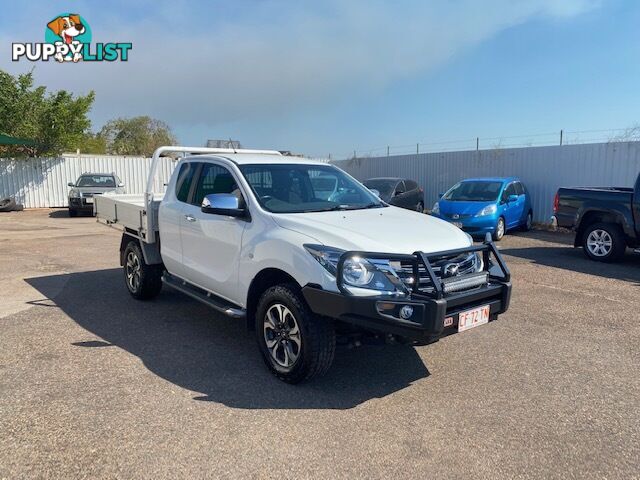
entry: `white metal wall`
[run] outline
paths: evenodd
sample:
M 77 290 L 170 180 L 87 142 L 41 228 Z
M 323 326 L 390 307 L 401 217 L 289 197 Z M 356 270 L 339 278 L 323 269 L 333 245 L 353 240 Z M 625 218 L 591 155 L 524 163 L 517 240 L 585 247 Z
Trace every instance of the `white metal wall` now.
M 25 208 L 64 207 L 68 205 L 67 197 L 69 189 L 68 182 L 75 182 L 83 172 L 115 172 L 125 185 L 127 193 L 144 193 L 151 162 L 150 158 L 100 155 L 96 156 L 80 155 L 82 156 L 65 156 L 54 158 L 14 159 L 0 159 L 0 198 L 15 197 L 17 202 L 23 204 Z M 168 181 L 175 164 L 171 158 L 161 158 L 154 191 L 162 191 L 164 182 Z
M 488 176 L 517 176 L 526 184 L 532 197 L 535 222 L 547 223 L 552 213 L 554 196 L 559 186 L 613 186 L 628 187 L 633 185 L 640 169 L 640 142 L 619 143 L 605 143 L 454 152 L 353 159 L 332 162 L 361 181 L 374 177 L 402 177 L 416 180 L 424 188 L 426 207 L 430 208 L 438 198 L 438 193 L 443 192 L 464 178 Z

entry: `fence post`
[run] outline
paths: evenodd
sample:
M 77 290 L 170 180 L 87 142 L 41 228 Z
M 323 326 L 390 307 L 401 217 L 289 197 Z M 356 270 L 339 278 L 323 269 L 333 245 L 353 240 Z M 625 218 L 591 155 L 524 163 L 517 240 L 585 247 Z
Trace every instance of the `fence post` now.
M 560 146 L 564 145 L 563 144 L 563 131 L 561 128 L 560 133 Z

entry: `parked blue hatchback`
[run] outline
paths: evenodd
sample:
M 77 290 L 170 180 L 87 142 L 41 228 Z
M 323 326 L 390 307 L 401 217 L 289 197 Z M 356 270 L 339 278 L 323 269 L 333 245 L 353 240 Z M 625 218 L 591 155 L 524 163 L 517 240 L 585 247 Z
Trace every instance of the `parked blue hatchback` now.
M 441 196 L 440 200 L 434 204 L 431 214 L 454 224 L 473 236 L 481 236 L 489 232 L 496 241 L 500 240 L 507 230 L 518 228 L 529 230 L 532 224 L 533 216 L 530 197 L 526 188 L 518 178 L 514 177 L 497 178 L 474 178 L 464 180 L 458 183 Z

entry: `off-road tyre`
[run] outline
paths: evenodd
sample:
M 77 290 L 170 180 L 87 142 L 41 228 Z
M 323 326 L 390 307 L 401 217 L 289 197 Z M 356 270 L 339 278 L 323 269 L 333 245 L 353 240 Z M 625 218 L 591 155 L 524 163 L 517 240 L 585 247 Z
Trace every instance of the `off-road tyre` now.
M 16 206 L 16 202 L 14 198 L 8 197 L 6 198 L 0 199 L 0 212 L 9 212 L 13 210 Z
M 256 339 L 265 364 L 276 377 L 285 382 L 295 384 L 323 375 L 329 370 L 334 358 L 336 341 L 333 320 L 313 314 L 304 300 L 298 286 L 294 284 L 282 284 L 268 288 L 260 297 L 256 310 Z M 300 346 L 295 362 L 289 367 L 279 364 L 272 354 L 275 350 L 267 347 L 267 338 L 270 334 L 275 333 L 267 317 L 269 311 L 275 312 L 280 306 L 285 307 L 293 317 L 293 323 L 290 316 L 285 316 L 285 322 L 290 326 L 297 325 L 300 335 Z M 292 342 L 293 335 L 279 340 L 285 342 Z M 283 352 L 286 347 L 281 345 L 279 351 Z M 273 340 L 273 335 L 269 341 L 274 345 Z
M 148 300 L 154 298 L 160 293 L 162 286 L 163 265 L 150 265 L 145 262 L 143 254 L 137 240 L 131 240 L 127 245 L 124 252 L 124 262 L 123 269 L 125 284 L 130 294 L 135 298 L 139 300 Z

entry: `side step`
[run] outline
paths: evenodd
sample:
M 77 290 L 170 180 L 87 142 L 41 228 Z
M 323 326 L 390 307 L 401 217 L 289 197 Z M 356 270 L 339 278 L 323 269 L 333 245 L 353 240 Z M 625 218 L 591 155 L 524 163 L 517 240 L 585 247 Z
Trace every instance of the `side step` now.
M 172 288 L 193 298 L 234 319 L 242 319 L 246 318 L 246 310 L 242 309 L 231 303 L 219 297 L 200 288 L 186 282 L 167 273 L 162 276 L 163 283 Z

